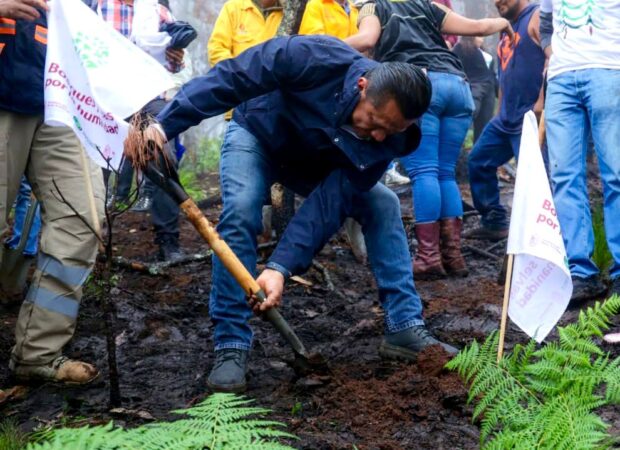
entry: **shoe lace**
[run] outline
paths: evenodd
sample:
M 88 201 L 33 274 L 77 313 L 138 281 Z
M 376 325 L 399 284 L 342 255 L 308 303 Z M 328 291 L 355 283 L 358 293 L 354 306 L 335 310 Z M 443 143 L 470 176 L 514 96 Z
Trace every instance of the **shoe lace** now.
M 216 353 L 216 360 L 214 366 L 216 368 L 220 367 L 225 363 L 229 361 L 234 362 L 238 366 L 242 368 L 243 350 L 237 349 L 225 349 Z
M 422 326 L 420 327 L 416 327 L 414 331 L 415 333 L 422 341 L 435 343 L 436 339 L 430 332 L 426 327 Z
M 64 356 L 60 356 L 58 357 L 52 361 L 51 366 L 54 370 L 58 370 L 64 363 L 70 361 L 70 359 L 68 357 Z

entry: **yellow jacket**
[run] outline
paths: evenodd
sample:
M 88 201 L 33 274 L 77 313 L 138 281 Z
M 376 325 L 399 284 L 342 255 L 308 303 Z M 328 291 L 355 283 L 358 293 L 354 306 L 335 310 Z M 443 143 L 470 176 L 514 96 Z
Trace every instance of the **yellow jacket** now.
M 211 66 L 225 59 L 235 57 L 248 48 L 261 43 L 275 36 L 277 30 L 282 19 L 282 11 L 274 11 L 264 19 L 262 14 L 252 0 L 229 0 L 224 5 L 217 19 L 208 42 L 208 59 Z
M 357 8 L 349 1 L 350 14 L 347 15 L 342 6 L 334 0 L 309 0 L 306 6 L 299 32 L 299 34 L 324 34 L 336 37 L 340 39 L 344 39 L 358 32 L 357 24 L 358 12 Z

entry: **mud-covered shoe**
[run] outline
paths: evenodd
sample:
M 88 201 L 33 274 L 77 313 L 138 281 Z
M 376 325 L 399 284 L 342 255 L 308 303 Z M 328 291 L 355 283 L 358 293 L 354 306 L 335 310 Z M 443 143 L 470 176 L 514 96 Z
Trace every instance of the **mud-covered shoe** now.
M 400 332 L 386 335 L 381 344 L 379 350 L 379 354 L 383 357 L 389 359 L 403 359 L 411 361 L 415 361 L 419 352 L 428 346 L 437 345 L 441 346 L 448 354 L 455 355 L 459 351 L 454 347 L 440 341 L 430 334 L 428 330 L 425 326 L 421 325 L 409 328 Z
M 594 275 L 584 278 L 576 277 L 572 277 L 573 287 L 573 293 L 570 300 L 570 306 L 579 306 L 581 303 L 591 299 L 602 297 L 606 293 L 607 289 L 604 283 L 603 283 L 598 275 Z
M 93 365 L 80 361 L 70 359 L 64 356 L 60 356 L 47 365 L 16 365 L 11 361 L 9 366 L 13 373 L 15 379 L 22 382 L 37 381 L 50 381 L 70 385 L 82 385 L 87 384 L 95 380 L 99 375 L 98 369 Z
M 248 354 L 247 350 L 229 348 L 216 351 L 215 362 L 207 380 L 207 385 L 215 392 L 227 392 L 240 393 L 246 391 L 246 379 Z
M 179 240 L 175 237 L 168 236 L 164 236 L 158 239 L 159 248 L 157 257 L 159 261 L 164 262 L 171 263 L 176 262 L 184 258 L 186 254 L 180 249 Z
M 495 242 L 499 241 L 508 237 L 509 228 L 499 228 L 495 229 L 482 226 L 463 233 L 463 237 L 467 239 L 486 240 L 490 241 Z

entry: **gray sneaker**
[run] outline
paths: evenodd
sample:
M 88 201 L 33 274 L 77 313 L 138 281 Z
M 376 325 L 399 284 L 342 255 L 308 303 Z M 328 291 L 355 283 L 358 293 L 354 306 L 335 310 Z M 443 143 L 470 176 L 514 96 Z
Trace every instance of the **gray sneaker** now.
M 214 365 L 207 380 L 207 385 L 215 392 L 227 392 L 240 393 L 246 390 L 246 384 L 247 362 L 249 352 L 247 350 L 235 349 L 223 349 L 217 351 Z
M 386 335 L 381 344 L 379 349 L 379 353 L 382 357 L 390 359 L 403 359 L 414 362 L 417 358 L 417 354 L 425 348 L 432 345 L 440 345 L 449 355 L 454 355 L 459 352 L 456 348 L 444 343 L 433 337 L 424 325 L 412 327 L 397 333 Z

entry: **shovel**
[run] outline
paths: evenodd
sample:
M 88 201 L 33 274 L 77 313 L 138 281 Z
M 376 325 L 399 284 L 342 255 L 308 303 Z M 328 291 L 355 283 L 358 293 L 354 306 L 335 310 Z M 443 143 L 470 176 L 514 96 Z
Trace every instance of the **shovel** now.
M 11 294 L 18 294 L 22 292 L 25 287 L 28 273 L 34 258 L 24 256 L 23 251 L 26 245 L 34 219 L 38 205 L 38 201 L 31 195 L 31 202 L 26 214 L 22 231 L 18 245 L 13 249 L 4 247 L 2 261 L 0 268 L 0 284 L 6 293 Z
M 149 142 L 146 148 L 150 156 L 134 158 L 134 166 L 137 160 L 140 169 L 153 183 L 163 189 L 176 202 L 192 224 L 218 257 L 229 272 L 243 289 L 248 296 L 254 296 L 261 302 L 266 301 L 266 294 L 227 244 L 219 235 L 212 225 L 182 187 L 176 170 L 159 146 Z M 312 372 L 322 372 L 326 370 L 326 361 L 319 353 L 309 353 L 302 342 L 276 308 L 272 308 L 263 313 L 262 317 L 271 323 L 275 328 L 290 345 L 294 353 L 295 357 L 291 364 L 296 373 L 303 375 Z

